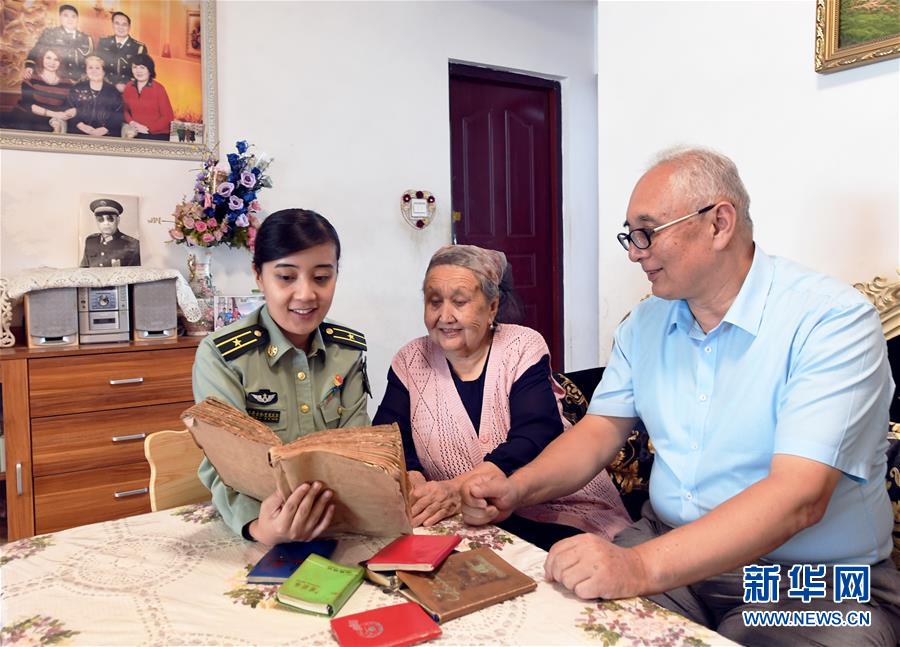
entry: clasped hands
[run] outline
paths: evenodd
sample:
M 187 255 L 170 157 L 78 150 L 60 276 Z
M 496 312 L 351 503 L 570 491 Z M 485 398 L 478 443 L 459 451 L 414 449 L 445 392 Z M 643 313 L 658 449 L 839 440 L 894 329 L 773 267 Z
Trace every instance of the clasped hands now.
M 649 592 L 647 572 L 640 554 L 633 548 L 618 547 L 601 536 L 590 533 L 583 533 L 561 540 L 552 546 L 544 565 L 545 577 L 548 582 L 558 582 L 581 599 L 615 599 L 635 596 Z M 510 516 L 524 498 L 514 479 L 495 475 L 475 475 L 464 482 L 460 488 L 463 519 L 467 524 L 478 525 L 502 521 Z

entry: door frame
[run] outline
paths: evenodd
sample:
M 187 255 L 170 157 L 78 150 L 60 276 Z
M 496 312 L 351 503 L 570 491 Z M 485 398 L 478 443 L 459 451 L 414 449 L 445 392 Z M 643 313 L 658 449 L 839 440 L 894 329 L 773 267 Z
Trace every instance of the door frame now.
M 550 351 L 554 370 L 565 371 L 564 318 L 564 249 L 562 213 L 562 153 L 561 130 L 561 89 L 559 81 L 467 64 L 450 62 L 449 66 L 448 89 L 448 117 L 449 113 L 449 81 L 455 78 L 543 90 L 548 98 L 548 127 L 551 151 L 550 160 L 550 238 L 551 260 L 550 276 L 552 300 L 552 338 L 546 340 Z M 456 221 L 451 218 L 451 238 L 456 241 Z

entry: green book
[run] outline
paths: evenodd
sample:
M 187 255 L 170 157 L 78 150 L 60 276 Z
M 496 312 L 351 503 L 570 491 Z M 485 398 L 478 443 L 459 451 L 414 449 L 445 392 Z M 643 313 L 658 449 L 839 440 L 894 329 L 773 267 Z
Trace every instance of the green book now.
M 301 611 L 332 617 L 337 613 L 359 586 L 363 578 L 365 569 L 359 566 L 345 566 L 334 562 L 317 554 L 311 554 L 301 565 L 279 588 L 275 594 L 278 602 Z

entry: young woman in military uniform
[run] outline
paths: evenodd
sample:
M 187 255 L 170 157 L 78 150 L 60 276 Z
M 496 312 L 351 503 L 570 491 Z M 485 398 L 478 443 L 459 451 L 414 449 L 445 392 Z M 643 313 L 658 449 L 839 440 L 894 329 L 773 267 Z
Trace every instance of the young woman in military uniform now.
M 309 433 L 333 428 L 365 426 L 371 423 L 366 408 L 369 389 L 365 369 L 365 338 L 360 332 L 324 321 L 334 298 L 341 247 L 335 228 L 322 216 L 309 210 L 289 209 L 274 213 L 264 220 L 256 238 L 253 265 L 257 284 L 266 298 L 264 307 L 208 336 L 198 348 L 193 369 L 193 388 L 196 402 L 213 395 L 265 423 L 286 443 Z M 211 491 L 213 501 L 228 526 L 245 537 L 268 544 L 314 539 L 328 526 L 333 514 L 332 494 L 323 483 L 303 483 L 285 500 L 276 492 L 261 502 L 224 485 L 212 465 L 205 458 L 198 475 Z

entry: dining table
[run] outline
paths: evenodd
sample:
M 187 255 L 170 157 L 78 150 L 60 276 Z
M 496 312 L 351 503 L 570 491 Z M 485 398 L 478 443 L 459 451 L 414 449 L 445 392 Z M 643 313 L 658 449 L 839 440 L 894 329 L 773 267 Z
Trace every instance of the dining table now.
M 0 645 L 90 645 L 94 646 L 217 645 L 337 645 L 328 618 L 287 609 L 276 602 L 277 585 L 247 584 L 246 575 L 268 547 L 241 538 L 228 529 L 211 503 L 202 503 L 87 525 L 12 542 L 0 547 Z M 458 515 L 429 528 L 417 528 L 416 533 L 460 535 L 459 551 L 486 546 L 538 583 L 534 591 L 443 623 L 442 636 L 433 642 L 442 645 L 608 645 L 700 646 L 734 644 L 723 637 L 644 598 L 613 600 L 584 600 L 544 578 L 545 551 L 495 526 L 467 526 Z M 339 612 L 340 616 L 405 602 L 401 594 L 364 581 Z M 342 534 L 331 559 L 342 564 L 356 564 L 370 557 L 392 539 Z

